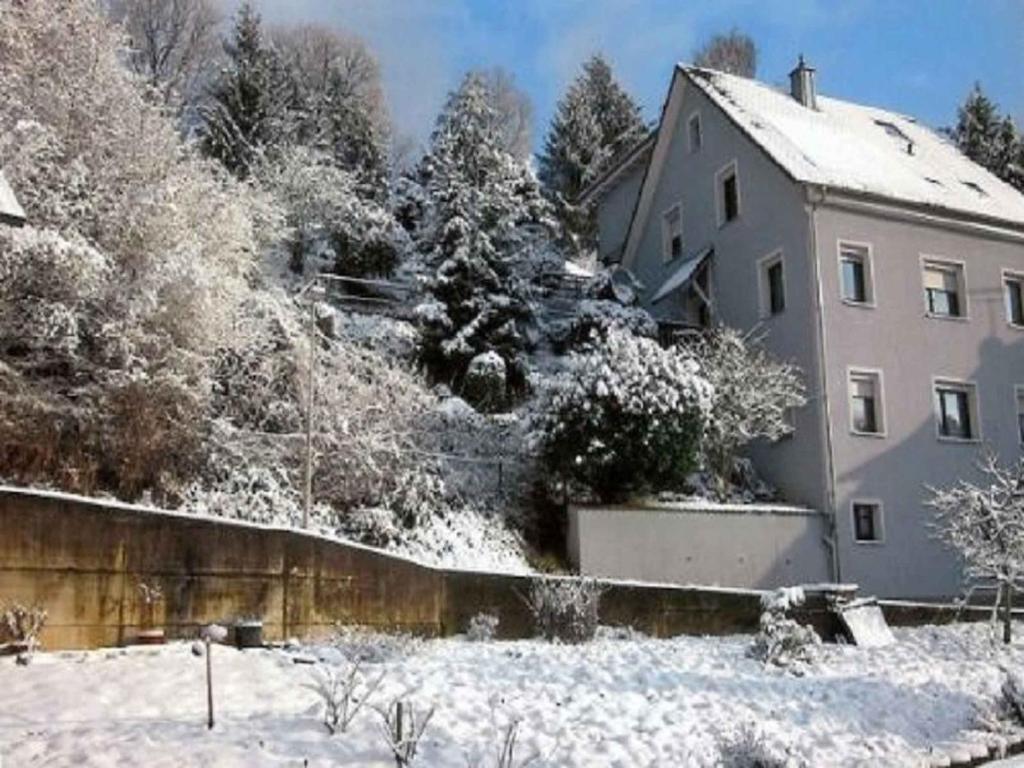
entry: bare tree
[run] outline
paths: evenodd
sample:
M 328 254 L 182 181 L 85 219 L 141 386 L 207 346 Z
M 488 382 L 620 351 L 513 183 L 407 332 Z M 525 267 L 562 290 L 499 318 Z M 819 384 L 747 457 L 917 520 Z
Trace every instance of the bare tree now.
M 502 148 L 520 160 L 527 161 L 532 151 L 532 135 L 533 105 L 528 94 L 516 84 L 514 75 L 501 67 L 495 67 L 491 69 L 478 72 L 485 84 L 489 97 L 490 104 L 496 112 L 496 127 Z
M 757 69 L 757 48 L 752 38 L 734 27 L 728 34 L 716 34 L 704 43 L 693 55 L 693 63 L 697 66 L 720 71 L 749 78 L 755 77 Z
M 111 17 L 122 24 L 128 36 L 131 48 L 127 60 L 133 71 L 145 78 L 166 104 L 180 108 L 196 96 L 202 83 L 211 70 L 219 51 L 217 30 L 222 18 L 217 0 L 109 0 L 106 6 Z
M 1009 466 L 1001 465 L 995 453 L 988 452 L 978 461 L 978 468 L 988 484 L 977 485 L 961 479 L 946 489 L 927 488 L 932 498 L 927 502 L 936 512 L 935 530 L 937 537 L 964 559 L 964 578 L 974 580 L 993 580 L 999 585 L 993 614 L 1003 599 L 1004 611 L 1003 641 L 1008 644 L 1011 640 L 1011 627 L 1013 590 L 1024 572 L 1024 457 Z

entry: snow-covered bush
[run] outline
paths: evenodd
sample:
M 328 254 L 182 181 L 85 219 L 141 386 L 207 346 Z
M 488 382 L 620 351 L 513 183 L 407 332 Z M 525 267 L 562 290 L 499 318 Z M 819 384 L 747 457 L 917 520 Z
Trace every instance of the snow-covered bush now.
M 330 734 L 344 733 L 352 721 L 375 693 L 383 681 L 384 672 L 369 680 L 362 673 L 359 661 L 343 667 L 320 665 L 314 669 L 311 682 L 305 686 L 316 693 L 323 705 L 323 722 Z
M 415 764 L 420 742 L 427 727 L 435 712 L 434 708 L 418 711 L 410 701 L 395 699 L 386 707 L 377 709 L 383 721 L 381 730 L 398 768 L 408 768 Z
M 474 642 L 488 642 L 493 640 L 500 622 L 499 617 L 492 613 L 482 612 L 472 616 L 467 626 L 465 636 L 467 640 Z
M 822 642 L 812 627 L 802 625 L 788 615 L 789 611 L 803 604 L 805 597 L 802 587 L 780 588 L 761 597 L 762 611 L 759 622 L 759 631 L 750 650 L 751 655 L 764 663 L 782 667 L 795 667 L 813 661 L 815 650 Z
M 657 324 L 647 311 L 637 306 L 627 306 L 613 300 L 585 299 L 577 303 L 574 315 L 570 318 L 553 323 L 549 331 L 557 348 L 561 350 L 574 349 L 584 345 L 596 336 L 605 336 L 610 329 L 620 330 L 639 337 L 656 338 L 658 329 Z
M 775 441 L 792 432 L 793 426 L 789 416 L 791 410 L 802 407 L 806 402 L 805 388 L 798 367 L 773 359 L 756 338 L 730 328 L 722 328 L 705 334 L 696 335 L 686 341 L 685 346 L 699 361 L 703 375 L 714 388 L 714 399 L 704 441 L 705 462 L 716 478 L 718 494 L 723 500 L 728 498 L 736 470 L 735 462 L 741 449 L 753 440 L 760 439 Z
M 332 639 L 332 644 L 351 664 L 368 665 L 377 665 L 398 661 L 414 654 L 420 649 L 423 641 L 411 635 L 400 633 L 384 633 L 368 627 L 354 626 L 345 626 L 339 628 Z
M 463 384 L 462 391 L 467 400 L 477 404 L 482 410 L 498 411 L 505 402 L 507 390 L 507 367 L 502 357 L 492 350 L 477 355 L 469 362 Z
M 38 606 L 27 607 L 19 603 L 15 603 L 0 610 L 0 649 L 10 646 L 14 647 L 19 653 L 19 663 L 28 663 L 32 655 L 39 646 L 39 635 L 47 619 L 47 612 Z
M 525 599 L 532 614 L 537 635 L 551 641 L 555 640 L 576 644 L 593 640 L 598 629 L 600 600 L 604 590 L 601 584 L 591 579 L 579 578 L 541 578 L 533 581 L 529 592 Z
M 698 451 L 715 392 L 704 378 L 696 361 L 683 348 L 664 349 L 650 339 L 638 338 L 614 328 L 603 338 L 596 338 L 584 352 L 571 356 L 570 369 L 553 381 L 541 417 L 542 455 L 549 472 L 579 484 L 603 500 L 623 499 L 634 493 L 680 488 L 698 460 Z
M 734 736 L 719 739 L 719 761 L 717 765 L 721 768 L 794 768 L 799 765 L 785 754 L 769 745 L 763 733 L 752 723 L 745 723 Z

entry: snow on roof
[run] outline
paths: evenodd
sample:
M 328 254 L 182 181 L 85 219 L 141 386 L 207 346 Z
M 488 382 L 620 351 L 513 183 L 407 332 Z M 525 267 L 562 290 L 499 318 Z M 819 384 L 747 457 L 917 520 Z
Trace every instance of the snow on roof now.
M 6 218 L 20 221 L 24 221 L 26 217 L 24 211 L 18 202 L 12 189 L 0 170 L 0 219 Z
M 817 95 L 817 110 L 803 106 L 787 92 L 750 79 L 679 64 L 680 70 L 754 140 L 792 177 L 800 182 L 837 188 L 1024 225 L 1024 195 L 962 155 L 950 142 L 906 115 Z
M 709 245 L 693 257 L 683 262 L 669 278 L 663 284 L 651 299 L 652 304 L 658 302 L 670 293 L 686 284 L 710 255 L 713 249 Z

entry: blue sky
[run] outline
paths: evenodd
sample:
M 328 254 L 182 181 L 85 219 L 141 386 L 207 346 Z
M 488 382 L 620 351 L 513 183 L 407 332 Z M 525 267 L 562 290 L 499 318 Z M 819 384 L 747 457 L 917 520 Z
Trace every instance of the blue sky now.
M 469 68 L 503 65 L 532 97 L 536 113 L 533 141 L 538 148 L 558 98 L 585 58 L 600 50 L 610 59 L 620 80 L 643 106 L 646 118 L 657 118 L 674 61 L 687 60 L 697 45 L 708 36 L 735 26 L 753 36 L 759 47 L 758 79 L 781 85 L 800 52 L 818 69 L 819 92 L 912 115 L 935 127 L 952 123 L 956 108 L 975 80 L 1020 123 L 1024 123 L 1024 0 L 862 0 L 842 3 L 823 0 L 497 0 L 261 0 L 266 21 L 317 21 L 363 36 L 381 60 L 390 109 L 398 132 L 425 140 L 445 95 Z

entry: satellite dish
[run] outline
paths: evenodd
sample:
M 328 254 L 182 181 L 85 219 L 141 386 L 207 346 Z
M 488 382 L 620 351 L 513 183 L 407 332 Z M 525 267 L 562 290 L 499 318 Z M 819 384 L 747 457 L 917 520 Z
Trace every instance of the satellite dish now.
M 629 270 L 618 265 L 611 273 L 610 278 L 610 285 L 612 294 L 617 301 L 624 305 L 630 305 L 636 303 L 637 299 L 637 293 L 643 286 L 633 275 Z

